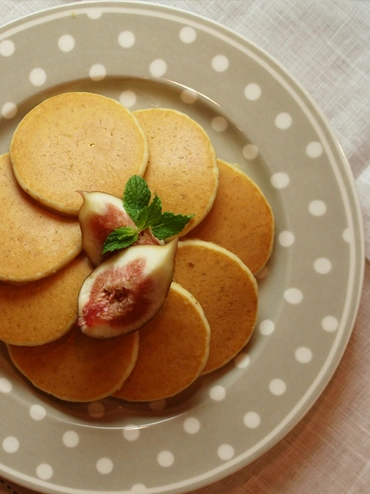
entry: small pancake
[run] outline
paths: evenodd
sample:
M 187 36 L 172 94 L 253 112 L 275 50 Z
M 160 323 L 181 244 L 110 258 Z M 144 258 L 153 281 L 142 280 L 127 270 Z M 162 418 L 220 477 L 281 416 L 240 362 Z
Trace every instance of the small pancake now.
M 39 389 L 60 399 L 73 402 L 88 402 L 98 400 L 110 395 L 119 387 L 132 371 L 136 361 L 139 343 L 139 333 L 132 333 L 112 339 L 98 340 L 84 335 L 75 325 L 68 333 L 61 338 L 48 344 L 35 347 L 28 347 L 8 345 L 9 355 L 15 366 Z
M 179 283 L 193 295 L 201 305 L 211 328 L 211 335 L 209 359 L 202 373 L 206 374 L 221 367 L 227 363 L 244 347 L 251 337 L 256 322 L 258 305 L 258 292 L 256 280 L 251 272 L 238 257 L 225 249 L 212 243 L 199 240 L 179 241 L 175 267 L 174 280 Z
M 176 283 L 172 283 L 168 297 L 159 313 L 147 324 L 139 330 L 140 336 L 139 354 L 134 370 L 124 383 L 121 389 L 114 393 L 115 397 L 135 402 L 152 401 L 168 398 L 180 392 L 194 382 L 204 367 L 208 357 L 210 332 L 208 323 L 204 316 L 203 310 L 193 296 Z
M 260 270 L 266 263 L 270 256 L 272 250 L 274 237 L 274 217 L 270 206 L 259 187 L 240 169 L 221 160 L 217 160 L 220 174 L 218 193 L 212 208 L 210 212 L 200 225 L 190 232 L 186 238 L 196 238 L 215 243 L 236 254 L 250 269 L 254 273 Z
M 149 162 L 144 177 L 153 193 L 157 194 L 162 201 L 163 211 L 187 215 L 195 214 L 181 234 L 183 235 L 199 223 L 206 215 L 211 208 L 215 198 L 218 186 L 218 169 L 213 146 L 207 134 L 199 124 L 183 113 L 174 110 L 153 108 L 134 112 L 147 137 L 149 148 Z
M 77 315 L 77 299 L 79 291 L 84 280 L 90 273 L 92 269 L 91 264 L 82 253 L 70 264 L 55 274 L 46 278 L 25 284 L 16 285 L 0 282 L 1 317 L 0 328 L 0 339 L 7 343 L 30 346 L 41 345 L 54 340 L 66 333 L 76 321 Z
M 78 221 L 50 212 L 36 204 L 18 185 L 12 172 L 9 155 L 0 155 L 0 198 L 1 210 L 0 233 L 1 242 L 0 257 L 0 280 L 16 283 L 23 283 L 50 275 L 63 267 L 79 254 L 82 248 L 82 243 L 80 227 Z
M 47 99 L 30 111 L 20 122 L 13 135 L 10 148 L 10 154 L 15 174 L 20 186 L 35 199 L 50 208 L 68 215 L 77 215 L 83 200 L 76 190 L 100 190 L 121 197 L 127 180 L 134 174 L 143 175 L 148 161 L 148 151 L 146 139 L 133 114 L 117 101 L 98 94 L 83 92 L 71 92 L 61 94 Z

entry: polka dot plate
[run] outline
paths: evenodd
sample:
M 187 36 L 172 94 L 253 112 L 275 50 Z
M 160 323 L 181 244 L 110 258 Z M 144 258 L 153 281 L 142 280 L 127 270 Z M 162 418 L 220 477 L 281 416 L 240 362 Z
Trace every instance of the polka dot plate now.
M 200 380 L 180 396 L 166 401 L 132 405 L 112 398 L 89 404 L 64 403 L 35 390 L 11 365 L 4 346 L 0 346 L 0 475 L 39 492 L 84 494 L 92 492 L 136 494 L 188 492 L 223 477 L 253 461 L 287 434 L 315 402 L 336 369 L 350 336 L 360 297 L 364 259 L 362 228 L 358 203 L 349 167 L 324 117 L 304 90 L 267 54 L 236 34 L 208 20 L 162 6 L 131 2 L 97 2 L 65 5 L 24 18 L 0 29 L 0 58 L 2 70 L 0 81 L 0 153 L 7 153 L 12 133 L 23 115 L 43 99 L 63 91 L 88 90 L 116 98 L 132 110 L 155 106 L 179 109 L 198 121 L 208 132 L 220 159 L 237 163 L 260 185 L 272 206 L 276 219 L 276 237 L 272 259 L 258 276 L 260 295 L 259 319 L 252 341 L 229 366 Z

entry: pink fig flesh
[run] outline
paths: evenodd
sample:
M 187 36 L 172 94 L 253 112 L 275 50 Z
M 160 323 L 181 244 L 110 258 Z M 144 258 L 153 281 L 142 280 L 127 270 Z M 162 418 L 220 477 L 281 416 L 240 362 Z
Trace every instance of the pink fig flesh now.
M 97 338 L 108 338 L 134 331 L 150 320 L 158 312 L 167 296 L 173 275 L 177 241 L 173 241 L 162 246 L 156 245 L 139 245 L 131 247 L 116 254 L 104 262 L 92 272 L 82 285 L 78 300 L 78 325 L 85 334 Z

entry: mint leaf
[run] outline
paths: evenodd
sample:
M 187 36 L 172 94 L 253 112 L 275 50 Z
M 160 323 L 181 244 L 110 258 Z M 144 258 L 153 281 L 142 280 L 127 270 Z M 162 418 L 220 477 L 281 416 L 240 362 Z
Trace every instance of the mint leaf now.
M 151 193 L 149 188 L 145 180 L 141 177 L 137 175 L 133 175 L 128 181 L 125 187 L 123 199 L 123 204 L 126 211 L 134 222 L 136 224 L 140 211 L 148 205 L 151 197 Z
M 160 221 L 162 214 L 162 205 L 160 200 L 158 196 L 155 196 L 153 200 L 149 205 L 144 207 L 140 212 L 138 216 L 136 221 L 136 225 L 139 230 L 143 230 L 151 226 L 156 224 Z
M 155 196 L 149 207 L 148 221 L 147 222 L 148 226 L 155 225 L 159 222 L 162 216 L 162 204 L 160 199 L 156 194 Z
M 104 243 L 102 252 L 103 254 L 126 248 L 134 243 L 138 240 L 139 233 L 137 228 L 133 227 L 120 227 L 113 230 L 108 236 Z
M 181 232 L 190 220 L 194 215 L 184 215 L 176 214 L 168 212 L 164 212 L 161 216 L 160 221 L 156 225 L 151 227 L 152 232 L 155 237 L 160 240 L 164 240 L 169 237 L 176 235 Z
M 151 192 L 145 180 L 138 175 L 134 175 L 128 181 L 125 187 L 123 199 L 123 205 L 126 211 L 135 224 L 135 226 L 124 226 L 114 229 L 108 236 L 103 245 L 103 254 L 126 248 L 138 241 L 140 235 L 144 230 L 151 229 L 153 235 L 159 240 L 163 240 L 176 235 L 181 232 L 194 215 L 184 215 L 167 212 L 162 213 L 162 202 L 156 194 L 151 202 Z

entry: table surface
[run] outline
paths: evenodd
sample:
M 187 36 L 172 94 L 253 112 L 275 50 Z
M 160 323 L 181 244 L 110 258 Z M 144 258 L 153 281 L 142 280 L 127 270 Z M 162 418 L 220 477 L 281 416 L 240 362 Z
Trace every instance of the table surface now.
M 288 0 L 153 0 L 146 3 L 158 3 L 186 10 L 216 21 L 236 31 L 269 52 L 304 86 L 318 104 L 331 124 L 348 160 L 355 179 L 370 163 L 370 0 L 311 0 L 296 2 Z M 333 378 L 317 402 L 298 425 L 278 444 L 253 463 L 228 477 L 209 486 L 196 490 L 194 494 L 281 494 L 311 494 L 315 492 L 339 494 L 368 494 L 370 490 L 370 338 L 368 329 L 370 322 L 370 265 L 366 261 L 363 294 L 354 330 L 345 354 Z M 71 2 L 56 0 L 2 0 L 0 4 L 0 25 L 36 11 Z M 27 490 L 0 478 L 0 493 L 32 494 Z

